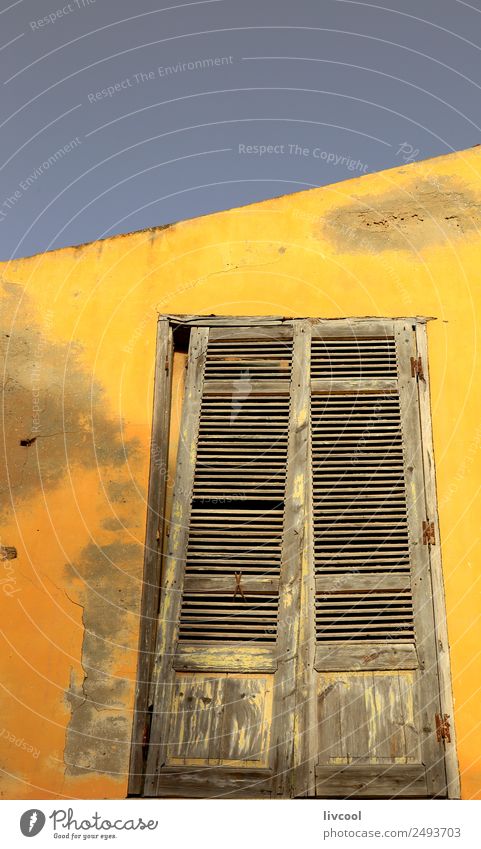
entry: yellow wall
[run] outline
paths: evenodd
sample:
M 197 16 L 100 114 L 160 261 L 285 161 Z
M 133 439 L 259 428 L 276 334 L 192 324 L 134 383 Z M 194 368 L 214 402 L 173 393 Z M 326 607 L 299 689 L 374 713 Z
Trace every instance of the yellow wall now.
M 481 300 L 481 147 L 460 153 L 190 221 L 0 265 L 3 289 L 2 338 L 6 353 L 3 414 L 8 416 L 2 460 L 5 477 L 1 518 L 1 545 L 17 547 L 18 558 L 0 563 L 1 687 L 1 792 L 4 798 L 123 797 L 126 793 L 136 655 L 157 313 L 269 314 L 322 317 L 427 315 L 438 318 L 428 325 L 435 444 L 443 557 L 463 798 L 481 798 L 481 753 L 480 716 L 481 652 L 478 645 L 481 562 L 479 536 L 479 472 L 481 451 L 480 358 L 477 351 Z M 34 436 L 38 439 L 27 448 L 18 441 Z

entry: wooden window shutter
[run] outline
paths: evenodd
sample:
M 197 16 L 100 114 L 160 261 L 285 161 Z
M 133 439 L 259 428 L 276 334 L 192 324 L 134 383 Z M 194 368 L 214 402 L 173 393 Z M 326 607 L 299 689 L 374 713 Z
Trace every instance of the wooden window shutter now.
M 423 526 L 427 522 L 424 486 L 417 375 L 412 373 L 411 360 L 417 360 L 415 326 L 403 321 L 325 323 L 313 329 L 311 368 L 311 407 L 313 534 L 315 586 L 315 688 L 317 740 L 316 793 L 322 796 L 441 796 L 447 794 L 443 750 L 436 738 L 436 716 L 441 713 L 429 557 Z
M 440 689 L 437 654 L 445 633 L 434 614 L 431 563 L 437 563 L 434 596 L 442 594 L 440 562 L 431 556 L 438 545 L 430 448 L 422 437 L 420 424 L 428 404 L 426 351 L 415 319 L 341 320 L 193 317 L 185 321 L 190 338 L 173 504 L 162 581 L 154 665 L 150 693 L 137 702 L 136 729 L 149 702 L 152 717 L 143 791 L 145 795 L 215 797 L 321 796 L 418 797 L 446 795 L 445 755 L 455 773 L 455 753 L 448 755 L 442 731 L 449 686 L 449 663 L 444 663 Z
M 290 795 L 295 698 L 294 680 L 298 634 L 300 579 L 298 568 L 303 542 L 304 500 L 307 487 L 307 408 L 308 374 L 304 371 L 305 347 L 303 327 L 295 324 L 276 326 L 192 327 L 191 332 L 172 517 L 159 620 L 158 647 L 152 697 L 153 711 L 145 785 L 145 794 L 218 796 Z

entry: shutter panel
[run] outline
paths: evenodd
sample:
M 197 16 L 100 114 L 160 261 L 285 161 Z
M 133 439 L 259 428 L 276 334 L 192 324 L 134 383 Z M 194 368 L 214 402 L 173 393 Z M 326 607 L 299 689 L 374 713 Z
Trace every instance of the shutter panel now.
M 332 322 L 314 327 L 311 354 L 311 408 L 314 602 L 315 626 L 314 696 L 317 706 L 316 794 L 322 796 L 429 796 L 445 794 L 443 752 L 435 738 L 435 714 L 440 712 L 430 580 L 428 546 L 423 544 L 422 522 L 425 518 L 417 381 L 411 377 L 410 358 L 416 354 L 414 328 L 400 321 L 371 322 Z
M 293 356 L 303 338 L 290 327 L 193 327 L 191 334 L 172 517 L 159 620 L 158 652 L 152 697 L 153 712 L 145 790 L 147 795 L 202 796 L 258 796 L 283 793 L 291 765 L 295 694 L 292 684 L 298 635 L 300 539 L 295 527 L 306 518 L 301 492 L 294 485 L 299 462 L 307 481 L 307 405 L 302 430 L 305 455 L 294 456 L 299 442 L 298 408 L 300 387 L 308 388 L 308 376 L 302 375 L 302 357 Z

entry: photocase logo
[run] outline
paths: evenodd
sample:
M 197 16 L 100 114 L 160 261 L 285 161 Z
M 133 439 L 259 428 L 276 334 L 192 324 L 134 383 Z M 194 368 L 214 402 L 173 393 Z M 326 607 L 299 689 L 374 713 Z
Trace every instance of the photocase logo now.
M 20 820 L 20 828 L 23 835 L 27 837 L 32 837 L 38 835 L 43 828 L 46 820 L 44 813 L 38 809 L 30 809 L 23 813 Z

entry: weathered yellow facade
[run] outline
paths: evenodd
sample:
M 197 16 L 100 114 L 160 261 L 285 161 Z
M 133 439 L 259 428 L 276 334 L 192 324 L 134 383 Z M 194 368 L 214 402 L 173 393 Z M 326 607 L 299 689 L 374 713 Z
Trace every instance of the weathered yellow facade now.
M 18 550 L 16 558 L 3 560 L 0 592 L 2 640 L 1 791 L 3 798 L 123 798 L 127 791 L 144 542 L 157 313 L 346 317 L 428 315 L 429 363 L 440 522 L 462 798 L 481 798 L 481 742 L 478 735 L 481 656 L 478 646 L 480 596 L 479 483 L 481 444 L 478 391 L 481 367 L 477 349 L 481 310 L 480 264 L 481 248 L 481 147 L 218 214 L 2 264 L 2 340 L 5 353 L 1 546 Z M 175 365 L 173 419 L 178 422 L 183 371 L 181 357 Z M 176 440 L 172 441 L 169 486 L 171 491 Z

